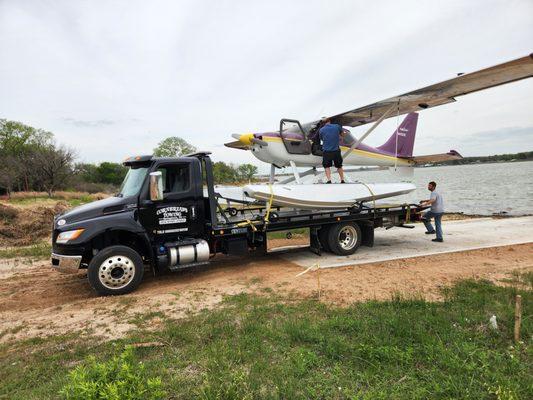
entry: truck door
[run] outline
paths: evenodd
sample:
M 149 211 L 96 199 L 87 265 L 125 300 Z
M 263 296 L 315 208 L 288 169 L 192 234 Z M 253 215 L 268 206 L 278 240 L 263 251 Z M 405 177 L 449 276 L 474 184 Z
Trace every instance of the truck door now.
M 165 240 L 179 236 L 196 237 L 202 235 L 204 231 L 204 224 L 203 195 L 196 178 L 199 173 L 199 162 L 176 162 L 166 163 L 162 162 L 156 165 L 152 172 L 157 171 L 162 172 L 163 190 L 163 200 L 151 202 L 147 190 L 143 190 L 145 200 L 141 202 L 141 209 L 140 213 L 141 221 L 146 230 L 155 235 L 165 235 Z

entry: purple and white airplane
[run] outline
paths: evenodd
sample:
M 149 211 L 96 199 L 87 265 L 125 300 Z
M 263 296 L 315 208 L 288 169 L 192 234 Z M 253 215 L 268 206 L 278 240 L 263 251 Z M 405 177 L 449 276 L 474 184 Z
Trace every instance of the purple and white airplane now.
M 273 164 L 277 167 L 289 166 L 291 161 L 298 167 L 316 167 L 322 164 L 322 151 L 318 141 L 318 129 L 314 129 L 308 136 L 304 134 L 307 127 L 303 126 L 301 131 L 297 125 L 282 130 L 281 134 L 277 132 L 238 135 L 238 145 L 226 144 L 230 147 L 246 148 L 252 151 L 253 155 L 262 161 Z M 344 163 L 348 165 L 397 166 L 410 166 L 413 162 L 413 153 L 418 117 L 418 113 L 412 112 L 407 115 L 403 121 L 384 144 L 378 147 L 373 147 L 360 142 L 351 152 L 350 147 L 358 140 L 344 127 L 340 143 L 341 154 L 350 151 L 344 159 Z M 451 151 L 448 156 L 460 158 L 457 152 Z
M 397 167 L 410 167 L 414 165 L 462 158 L 460 154 L 453 150 L 447 153 L 424 156 L 414 156 L 413 152 L 418 116 L 417 111 L 457 101 L 456 97 L 523 79 L 533 77 L 533 54 L 471 73 L 463 74 L 448 80 L 346 112 L 328 117 L 332 122 L 343 126 L 344 136 L 341 143 L 341 150 L 345 165 L 363 166 L 367 165 Z M 303 124 L 295 120 L 281 119 L 279 131 L 260 133 L 234 134 L 235 141 L 224 144 L 229 147 L 251 151 L 253 155 L 262 161 L 271 164 L 271 182 L 276 169 L 291 165 L 298 181 L 297 167 L 320 167 L 322 162 L 322 154 L 317 132 L 322 125 L 322 120 Z M 384 119 L 404 114 L 408 115 L 387 141 L 379 147 L 368 146 L 362 142 Z M 345 127 L 354 127 L 363 125 L 373 123 L 369 130 L 359 138 L 355 138 Z

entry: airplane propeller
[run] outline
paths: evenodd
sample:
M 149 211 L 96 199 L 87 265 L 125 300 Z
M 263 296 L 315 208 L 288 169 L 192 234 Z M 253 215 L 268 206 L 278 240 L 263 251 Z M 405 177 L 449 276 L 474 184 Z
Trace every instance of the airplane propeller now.
M 241 134 L 235 134 L 230 135 L 237 140 L 233 142 L 225 143 L 225 146 L 228 147 L 246 150 L 249 150 L 253 144 L 255 144 L 266 147 L 268 144 L 267 142 L 257 138 L 255 138 L 253 133 Z

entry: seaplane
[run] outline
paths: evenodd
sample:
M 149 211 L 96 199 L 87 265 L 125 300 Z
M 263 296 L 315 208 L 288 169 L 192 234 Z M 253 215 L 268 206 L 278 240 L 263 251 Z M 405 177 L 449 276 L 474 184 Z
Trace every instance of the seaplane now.
M 320 174 L 317 170 L 322 164 L 322 150 L 318 133 L 326 120 L 344 127 L 340 145 L 344 165 L 355 166 L 382 166 L 403 177 L 411 176 L 415 165 L 462 159 L 461 155 L 455 150 L 440 154 L 413 156 L 413 150 L 419 111 L 455 102 L 460 96 L 528 78 L 533 77 L 533 54 L 470 73 L 460 74 L 448 80 L 315 121 L 303 123 L 295 119 L 280 119 L 279 130 L 266 132 L 237 134 L 232 135 L 235 140 L 224 145 L 228 147 L 248 151 L 258 159 L 271 165 L 269 184 L 243 186 L 241 196 L 230 195 L 227 191 L 227 196 L 240 199 L 272 202 L 276 205 L 307 209 L 320 208 L 340 208 L 367 201 L 397 196 L 417 189 L 412 183 L 404 182 L 399 183 L 367 184 L 358 181 L 326 188 L 320 184 L 309 184 L 304 181 L 304 176 Z M 408 114 L 391 136 L 383 145 L 376 147 L 369 146 L 363 142 L 386 118 Z M 276 168 L 292 167 L 293 177 L 276 182 Z M 347 128 L 360 126 L 372 123 L 367 131 L 357 139 Z M 311 167 L 306 172 L 300 172 L 297 167 Z

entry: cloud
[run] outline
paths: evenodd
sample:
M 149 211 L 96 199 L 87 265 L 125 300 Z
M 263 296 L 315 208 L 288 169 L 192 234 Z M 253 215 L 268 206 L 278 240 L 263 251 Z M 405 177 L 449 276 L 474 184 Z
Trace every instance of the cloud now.
M 72 118 L 63 118 L 63 121 L 74 126 L 81 128 L 96 128 L 100 127 L 109 126 L 116 124 L 116 121 L 108 119 L 92 120 L 83 120 Z
M 533 150 L 533 125 L 526 127 L 506 127 L 493 130 L 478 132 L 462 139 L 462 142 L 467 143 L 491 142 L 512 141 L 527 141 Z
M 281 117 L 294 118 L 306 122 L 354 108 L 449 78 L 458 72 L 471 71 L 531 53 L 533 3 L 529 0 L 503 1 L 440 2 L 396 1 L 365 2 L 339 1 L 327 3 L 315 0 L 254 2 L 246 1 L 123 1 L 90 3 L 58 0 L 53 3 L 6 1 L 0 1 L 0 54 L 8 54 L 0 64 L 0 117 L 19 121 L 54 132 L 58 141 L 79 150 L 80 157 L 87 161 L 121 160 L 129 154 L 147 154 L 166 136 L 180 136 L 200 148 L 211 150 L 216 161 L 260 163 L 247 152 L 222 147 L 232 133 L 275 130 Z M 418 154 L 449 150 L 456 142 L 474 151 L 478 139 L 486 152 L 509 152 L 525 142 L 516 135 L 496 143 L 494 137 L 474 136 L 470 133 L 533 125 L 533 78 L 530 83 L 524 81 L 460 98 L 457 103 L 421 112 L 416 149 Z M 377 129 L 366 142 L 371 145 L 381 145 L 396 127 L 393 117 Z
M 447 149 L 454 149 L 460 152 L 464 156 L 482 156 L 507 153 L 512 153 L 528 151 L 533 151 L 533 125 L 524 127 L 516 126 L 505 127 L 472 133 L 461 137 L 451 136 L 447 136 L 441 137 L 433 135 L 417 139 L 422 148 L 427 148 L 433 146 L 436 142 L 440 146 L 438 151 L 444 151 Z M 430 150 L 429 152 L 435 152 Z M 418 154 L 421 154 L 419 150 Z

